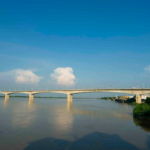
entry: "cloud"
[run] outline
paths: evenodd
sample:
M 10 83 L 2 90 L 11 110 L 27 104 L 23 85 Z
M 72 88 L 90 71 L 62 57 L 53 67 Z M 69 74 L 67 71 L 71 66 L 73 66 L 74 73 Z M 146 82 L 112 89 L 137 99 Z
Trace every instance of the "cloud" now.
M 150 65 L 146 67 L 143 69 L 146 71 L 150 71 Z
M 13 82 L 16 83 L 32 84 L 34 84 L 38 83 L 41 79 L 43 77 L 40 77 L 33 73 L 33 72 L 34 71 L 30 70 L 16 69 L 11 71 L 5 72 L 0 73 L 0 81 L 6 83 L 4 84 L 9 84 Z
M 20 83 L 31 84 L 29 83 L 35 84 L 39 82 L 42 77 L 40 77 L 33 73 L 34 72 L 30 70 L 26 70 L 18 69 L 13 71 L 15 72 L 15 81 L 16 83 Z
M 55 80 L 56 80 L 58 84 L 63 85 L 67 85 L 71 86 L 75 84 L 75 81 L 74 81 L 76 78 L 74 74 L 73 73 L 73 69 L 69 67 L 64 68 L 60 68 L 60 67 L 56 69 L 55 68 L 54 73 L 51 74 L 50 77 Z

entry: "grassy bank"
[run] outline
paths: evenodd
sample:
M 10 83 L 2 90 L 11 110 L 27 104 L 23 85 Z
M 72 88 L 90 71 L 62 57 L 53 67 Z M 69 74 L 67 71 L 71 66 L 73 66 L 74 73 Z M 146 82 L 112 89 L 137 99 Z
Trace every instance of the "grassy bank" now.
M 146 103 L 139 104 L 135 107 L 133 111 L 133 115 L 135 118 L 142 119 L 150 119 L 150 98 L 147 98 L 145 102 Z

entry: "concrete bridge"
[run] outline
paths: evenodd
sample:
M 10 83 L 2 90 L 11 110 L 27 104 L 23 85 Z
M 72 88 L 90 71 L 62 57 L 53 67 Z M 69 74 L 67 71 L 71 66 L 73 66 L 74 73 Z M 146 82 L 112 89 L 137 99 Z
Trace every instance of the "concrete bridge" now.
M 72 90 L 48 90 L 26 91 L 0 91 L 1 94 L 5 94 L 5 100 L 9 100 L 9 96 L 10 94 L 19 93 L 29 94 L 29 100 L 32 101 L 34 100 L 34 94 L 45 93 L 58 93 L 67 94 L 67 100 L 72 100 L 73 94 L 85 93 L 100 92 L 109 92 L 118 93 L 135 94 L 136 96 L 136 101 L 137 103 L 141 103 L 141 95 L 146 94 L 150 94 L 150 89 L 77 89 L 79 90 L 76 89 Z

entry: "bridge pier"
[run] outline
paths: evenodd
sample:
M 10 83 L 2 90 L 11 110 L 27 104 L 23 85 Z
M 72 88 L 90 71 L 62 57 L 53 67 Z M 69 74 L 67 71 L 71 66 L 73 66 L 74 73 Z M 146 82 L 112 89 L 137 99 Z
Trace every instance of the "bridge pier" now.
M 29 94 L 29 101 L 33 101 L 34 99 L 34 94 Z
M 67 101 L 72 101 L 73 95 L 74 94 L 68 94 L 67 97 Z
M 8 101 L 9 99 L 9 94 L 5 94 L 5 100 Z
M 142 103 L 141 96 L 140 94 L 136 94 L 136 103 Z

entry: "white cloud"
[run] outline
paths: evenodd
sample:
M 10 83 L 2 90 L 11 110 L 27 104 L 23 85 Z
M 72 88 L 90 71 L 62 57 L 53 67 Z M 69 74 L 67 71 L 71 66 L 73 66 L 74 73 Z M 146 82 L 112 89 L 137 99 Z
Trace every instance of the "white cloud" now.
M 146 67 L 145 66 L 144 70 L 149 71 L 150 71 L 150 65 Z
M 55 68 L 54 73 L 51 74 L 50 77 L 55 80 L 56 80 L 58 84 L 63 85 L 67 85 L 71 86 L 75 84 L 75 81 L 74 81 L 76 78 L 74 74 L 73 73 L 73 69 L 69 67 L 64 68 L 60 68 L 60 67 L 56 69 Z
M 14 90 L 19 89 L 19 90 L 23 88 L 24 91 L 26 89 L 31 90 L 33 88 L 38 88 L 38 84 L 36 84 L 40 82 L 39 81 L 43 78 L 38 76 L 31 70 L 24 70 L 20 69 L 17 69 L 13 70 L 4 72 L 0 72 L 0 90 L 11 90 L 9 89 Z M 32 84 L 32 88 L 31 86 Z
M 39 82 L 42 77 L 40 77 L 33 73 L 34 72 L 30 70 L 26 70 L 18 69 L 13 71 L 15 72 L 15 81 L 16 83 L 20 83 L 31 84 L 29 83 L 35 84 Z

